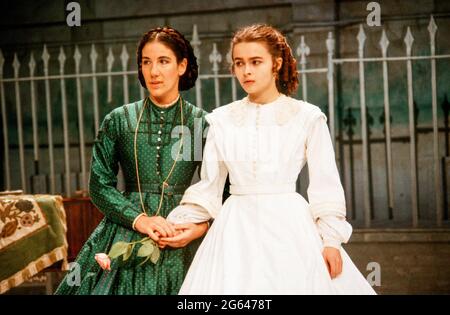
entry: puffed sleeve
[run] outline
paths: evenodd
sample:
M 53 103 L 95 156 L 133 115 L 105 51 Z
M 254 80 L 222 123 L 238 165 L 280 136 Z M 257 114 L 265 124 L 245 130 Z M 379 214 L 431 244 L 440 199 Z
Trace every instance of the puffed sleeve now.
M 129 228 L 134 228 L 134 224 L 137 218 L 143 215 L 138 206 L 134 205 L 123 196 L 117 189 L 117 176 L 119 167 L 117 141 L 116 140 L 117 127 L 115 124 L 113 113 L 109 113 L 105 118 L 99 130 L 97 137 L 94 142 L 92 154 L 91 166 L 89 184 L 89 194 L 94 205 L 110 220 L 114 222 L 125 226 Z
M 335 155 L 328 127 L 326 123 L 326 116 L 319 110 L 314 110 L 308 124 L 306 144 L 306 152 L 309 175 L 309 185 L 307 191 L 310 207 L 310 209 L 325 246 L 329 246 L 339 248 L 342 243 L 346 243 L 350 237 L 352 232 L 352 227 L 346 220 L 346 208 L 344 191 L 341 182 L 335 159 Z
M 171 211 L 167 217 L 167 221 L 173 224 L 196 223 L 200 223 L 208 221 L 212 218 L 208 211 L 204 208 L 195 204 L 186 203 L 176 207 Z
M 209 128 L 203 154 L 203 158 L 200 175 L 200 181 L 188 188 L 185 192 L 179 206 L 172 210 L 167 219 L 172 222 L 180 222 L 181 219 L 186 222 L 197 222 L 206 221 L 217 216 L 222 205 L 222 200 L 224 187 L 228 172 L 226 167 L 217 149 L 216 134 L 213 121 L 212 114 L 208 114 L 206 118 L 209 124 Z

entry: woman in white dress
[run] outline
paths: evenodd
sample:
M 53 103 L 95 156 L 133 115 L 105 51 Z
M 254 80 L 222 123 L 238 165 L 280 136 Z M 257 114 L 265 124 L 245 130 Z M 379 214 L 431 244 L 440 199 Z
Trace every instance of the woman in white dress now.
M 298 74 L 294 57 L 285 37 L 278 30 L 266 25 L 253 25 L 239 30 L 232 39 L 231 47 L 234 73 L 248 96 L 243 99 L 221 107 L 206 116 L 210 125 L 205 146 L 200 180 L 186 191 L 179 206 L 170 213 L 167 220 L 175 224 L 203 222 L 213 218 L 214 222 L 198 250 L 179 293 L 184 294 L 374 294 L 374 291 L 340 245 L 348 241 L 353 229 L 345 219 L 346 211 L 344 192 L 340 181 L 329 131 L 326 122 L 326 117 L 317 106 L 288 97 L 298 88 Z M 296 190 L 296 181 L 301 170 L 307 162 L 309 172 L 308 203 Z M 182 246 L 182 234 L 174 237 L 160 239 L 160 246 Z M 227 174 L 229 174 L 231 195 L 222 206 L 222 194 Z

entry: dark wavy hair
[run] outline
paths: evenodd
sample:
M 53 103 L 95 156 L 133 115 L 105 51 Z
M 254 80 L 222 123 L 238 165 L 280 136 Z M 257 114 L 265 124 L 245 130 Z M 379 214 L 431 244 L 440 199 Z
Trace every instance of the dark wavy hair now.
M 276 76 L 276 83 L 278 91 L 287 95 L 292 95 L 297 90 L 299 83 L 297 67 L 297 62 L 293 55 L 291 48 L 287 42 L 286 37 L 282 35 L 279 31 L 270 25 L 262 24 L 257 24 L 244 27 L 238 30 L 233 37 L 231 43 L 231 52 L 232 54 L 234 45 L 244 42 L 260 42 L 265 43 L 273 59 L 280 57 L 282 58 L 282 65 L 278 72 L 276 70 L 276 66 L 275 61 L 273 71 Z M 234 71 L 234 65 L 232 65 L 232 71 Z
M 170 27 L 166 26 L 167 27 L 159 27 L 152 29 L 143 35 L 139 43 L 137 50 L 138 78 L 143 88 L 147 89 L 144 77 L 142 73 L 142 50 L 146 44 L 155 41 L 162 43 L 172 50 L 177 59 L 177 63 L 180 63 L 185 57 L 187 60 L 187 67 L 185 73 L 180 77 L 178 89 L 182 91 L 188 90 L 194 86 L 198 75 L 198 70 L 197 59 L 194 54 L 192 47 L 187 39 L 178 31 Z

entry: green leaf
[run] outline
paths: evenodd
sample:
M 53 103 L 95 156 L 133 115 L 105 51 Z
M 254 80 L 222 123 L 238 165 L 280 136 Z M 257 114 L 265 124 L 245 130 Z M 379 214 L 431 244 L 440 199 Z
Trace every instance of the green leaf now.
M 152 254 L 150 259 L 152 263 L 156 264 L 160 256 L 160 251 L 158 247 L 155 247 L 155 249 Z
M 137 254 L 138 257 L 146 257 L 151 255 L 154 251 L 155 246 L 153 243 L 149 242 L 145 242 L 139 249 L 138 253 Z
M 116 258 L 123 254 L 125 254 L 128 248 L 129 244 L 125 242 L 121 241 L 120 242 L 116 242 L 112 247 L 108 254 L 108 256 L 112 259 Z
M 142 243 L 142 244 L 152 239 L 149 237 L 145 237 L 143 238 L 139 241 L 136 243 Z
M 147 262 L 150 258 L 150 256 L 146 256 L 148 257 L 142 262 L 137 266 L 140 266 Z
M 127 248 L 127 250 L 124 255 L 123 258 L 124 261 L 128 260 L 132 253 L 134 248 L 134 244 L 130 244 Z

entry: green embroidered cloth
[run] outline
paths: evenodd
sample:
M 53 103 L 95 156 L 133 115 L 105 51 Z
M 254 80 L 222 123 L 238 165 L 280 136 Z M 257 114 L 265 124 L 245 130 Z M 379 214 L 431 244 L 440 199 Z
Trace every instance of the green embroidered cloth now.
M 95 253 L 108 253 L 113 243 L 120 241 L 130 242 L 138 240 L 145 236 L 132 229 L 132 223 L 137 216 L 142 213 L 137 185 L 133 144 L 136 124 L 145 101 L 141 100 L 115 109 L 105 117 L 93 148 L 89 186 L 89 191 L 92 201 L 105 216 L 84 245 L 70 271 L 63 280 L 55 294 L 177 294 L 190 264 L 201 240 L 196 240 L 184 248 L 179 249 L 167 248 L 161 250 L 161 255 L 156 265 L 150 262 L 138 266 L 142 259 L 136 255 L 140 246 L 136 246 L 131 257 L 124 263 L 117 259 L 111 262 L 111 271 L 103 271 L 94 260 Z M 149 101 L 140 121 L 137 140 L 137 151 L 139 163 L 139 174 L 144 204 L 149 215 L 155 214 L 160 198 L 160 189 L 162 182 L 167 176 L 173 164 L 172 150 L 175 158 L 179 146 L 181 126 L 180 101 L 168 108 L 160 108 Z M 182 154 L 182 160 L 178 162 L 168 182 L 169 186 L 165 191 L 160 215 L 166 217 L 170 211 L 178 205 L 185 190 L 190 184 L 195 171 L 201 162 L 201 154 L 204 143 L 203 135 L 206 124 L 204 116 L 208 113 L 183 100 L 184 124 L 184 138 Z M 126 190 L 120 193 L 116 188 L 119 163 L 122 169 L 126 184 Z
M 59 260 L 63 260 L 63 270 L 66 266 L 67 252 L 66 227 L 66 218 L 61 196 L 47 195 L 8 195 L 0 197 L 0 294 L 19 285 L 45 268 L 50 266 Z

